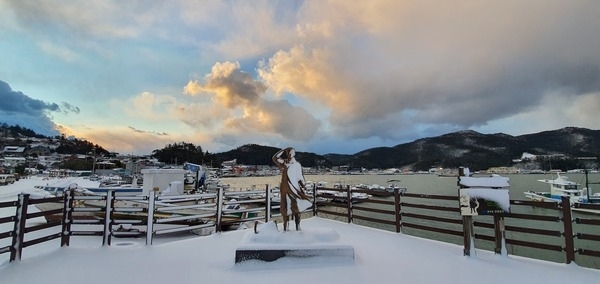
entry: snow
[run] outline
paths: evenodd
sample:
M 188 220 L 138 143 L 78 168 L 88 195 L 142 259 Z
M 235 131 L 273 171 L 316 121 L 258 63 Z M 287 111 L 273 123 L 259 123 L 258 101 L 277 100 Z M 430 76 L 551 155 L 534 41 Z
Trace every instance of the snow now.
M 459 181 L 461 185 L 469 187 L 482 187 L 501 188 L 505 188 L 510 187 L 509 178 L 495 175 L 491 177 L 460 177 Z
M 461 199 L 465 195 L 468 197 L 467 200 L 470 198 L 482 198 L 486 200 L 494 201 L 506 212 L 510 212 L 510 204 L 509 193 L 508 189 L 503 189 L 481 188 L 460 188 Z
M 147 247 L 142 239 L 113 239 L 113 246 L 102 246 L 100 237 L 72 237 L 70 247 L 60 247 L 57 240 L 24 249 L 23 260 L 10 263 L 6 261 L 0 264 L 0 283 L 84 283 L 88 284 L 121 283 L 337 283 L 468 283 L 472 282 L 499 283 L 596 283 L 600 276 L 599 270 L 580 267 L 575 264 L 562 264 L 514 256 L 500 256 L 488 251 L 478 250 L 472 251 L 470 257 L 464 256 L 461 246 L 320 218 L 310 218 L 302 220 L 303 231 L 282 232 L 266 226 L 263 231 L 264 235 L 254 241 L 269 245 L 275 245 L 279 242 L 299 245 L 315 242 L 332 241 L 352 245 L 356 258 L 352 261 L 335 261 L 325 258 L 283 258 L 273 262 L 250 261 L 234 264 L 235 250 L 254 236 L 251 229 L 218 233 L 208 236 L 178 235 L 164 242 Z M 2 194 L 13 193 L 9 198 L 13 200 L 19 191 L 12 185 L 0 188 Z M 0 231 L 5 231 L 7 227 L 1 226 Z M 3 216 L 8 211 L 0 211 Z

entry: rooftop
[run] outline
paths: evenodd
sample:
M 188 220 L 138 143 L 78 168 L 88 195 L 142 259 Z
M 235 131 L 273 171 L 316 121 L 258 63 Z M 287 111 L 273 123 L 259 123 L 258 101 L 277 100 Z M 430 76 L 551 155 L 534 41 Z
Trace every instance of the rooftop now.
M 273 262 L 250 261 L 234 264 L 235 249 L 246 234 L 253 234 L 251 230 L 230 231 L 206 236 L 196 236 L 145 247 L 140 239 L 114 239 L 111 247 L 100 247 L 101 241 L 94 237 L 75 237 L 70 247 L 52 249 L 38 256 L 0 265 L 0 283 L 175 283 L 300 283 L 388 283 L 392 282 L 419 283 L 464 283 L 485 279 L 485 283 L 594 283 L 600 278 L 600 271 L 581 267 L 574 264 L 562 264 L 511 256 L 495 255 L 491 252 L 478 250 L 470 257 L 464 257 L 460 246 L 319 218 L 312 218 L 302 221 L 303 231 L 281 232 L 297 238 L 317 228 L 330 228 L 337 232 L 344 241 L 355 248 L 355 261 L 333 261 L 322 258 L 283 258 Z

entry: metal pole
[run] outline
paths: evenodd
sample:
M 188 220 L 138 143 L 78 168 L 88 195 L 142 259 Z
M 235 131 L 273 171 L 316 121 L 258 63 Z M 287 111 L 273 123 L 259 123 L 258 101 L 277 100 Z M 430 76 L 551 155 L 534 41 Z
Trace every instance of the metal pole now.
M 350 223 L 353 221 L 352 212 L 352 199 L 350 187 L 348 184 L 346 187 L 347 198 L 347 202 L 348 214 L 347 212 L 348 223 Z
M 265 222 L 269 222 L 271 219 L 271 195 L 272 197 L 271 190 L 269 187 L 267 183 L 266 185 L 266 191 L 265 189 L 266 195 L 265 194 L 266 201 L 266 205 L 265 218 Z
M 108 245 L 110 246 L 111 244 L 112 226 L 113 221 L 112 220 L 113 203 L 115 195 L 115 194 L 114 190 L 108 190 L 106 195 L 105 212 L 104 228 L 103 235 L 103 241 L 102 246 Z
M 313 216 L 316 216 L 317 214 L 317 190 L 316 183 L 313 183 L 313 191 L 312 189 L 313 195 L 313 207 L 312 212 L 313 210 Z
M 396 232 L 399 233 L 401 232 L 401 216 L 400 197 L 399 188 L 394 188 L 394 196 L 395 212 L 395 216 Z
M 221 187 L 219 187 L 218 190 L 217 204 L 216 221 L 216 230 L 217 232 L 221 232 L 222 213 L 223 201 L 223 194 L 224 189 Z
M 67 191 L 63 191 L 63 203 L 64 201 L 62 219 L 61 246 L 69 246 L 70 244 L 71 229 L 73 209 L 74 199 L 74 190 L 72 189 Z
M 156 187 L 154 189 L 149 192 L 148 201 L 147 216 L 146 245 L 152 245 L 154 231 L 153 227 L 154 223 L 155 197 L 155 193 L 160 189 Z

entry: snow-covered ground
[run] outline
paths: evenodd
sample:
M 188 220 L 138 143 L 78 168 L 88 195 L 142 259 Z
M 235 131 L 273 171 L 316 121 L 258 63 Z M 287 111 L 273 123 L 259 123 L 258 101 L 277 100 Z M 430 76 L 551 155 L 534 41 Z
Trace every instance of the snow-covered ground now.
M 88 284 L 103 283 L 314 283 L 489 283 L 596 283 L 600 277 L 600 270 L 583 268 L 573 264 L 568 265 L 512 256 L 500 256 L 488 251 L 476 250 L 471 257 L 465 257 L 460 246 L 319 218 L 311 218 L 302 221 L 303 231 L 280 232 L 281 236 L 272 240 L 287 238 L 299 243 L 311 242 L 312 232 L 325 230 L 335 230 L 343 243 L 353 246 L 355 257 L 353 261 L 324 258 L 285 258 L 272 262 L 250 261 L 234 264 L 235 250 L 248 239 L 247 234 L 253 234 L 251 230 L 230 231 L 202 237 L 186 234 L 152 246 L 145 246 L 142 239 L 114 239 L 112 246 L 102 247 L 100 237 L 72 237 L 72 246 L 59 248 L 58 242 L 51 242 L 25 249 L 23 261 L 0 263 L 0 283 L 84 283 Z M 12 186 L 0 187 L 0 194 L 10 191 L 21 192 Z

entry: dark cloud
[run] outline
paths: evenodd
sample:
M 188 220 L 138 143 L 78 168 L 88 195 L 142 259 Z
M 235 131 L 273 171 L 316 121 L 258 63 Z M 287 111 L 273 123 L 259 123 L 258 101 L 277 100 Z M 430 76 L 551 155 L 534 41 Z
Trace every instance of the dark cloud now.
M 165 132 L 164 132 L 146 131 L 137 129 L 131 126 L 128 126 L 128 128 L 134 132 L 138 133 L 151 134 L 159 136 L 168 136 L 169 134 Z
M 80 109 L 77 107 L 65 102 L 62 102 L 61 104 L 61 108 L 62 112 L 66 114 L 71 113 L 79 114 L 80 113 Z
M 5 123 L 12 125 L 18 124 L 23 127 L 29 128 L 40 134 L 52 136 L 58 134 L 57 127 L 47 113 L 61 111 L 59 105 L 55 103 L 49 103 L 29 97 L 21 92 L 13 91 L 8 83 L 0 80 L 0 108 L 0 120 Z
M 55 103 L 47 103 L 43 101 L 30 98 L 30 97 L 20 92 L 13 91 L 9 85 L 5 81 L 0 81 L 0 101 L 2 101 L 2 104 L 0 104 L 0 111 L 8 113 L 21 113 L 26 115 L 37 116 L 46 111 L 57 111 L 61 108 Z

